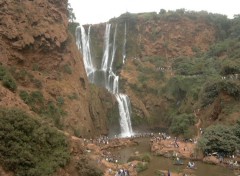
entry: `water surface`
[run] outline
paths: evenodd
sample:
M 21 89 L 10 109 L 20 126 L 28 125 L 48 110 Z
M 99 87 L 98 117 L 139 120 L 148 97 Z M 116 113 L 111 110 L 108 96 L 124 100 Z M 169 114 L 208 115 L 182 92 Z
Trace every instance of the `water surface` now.
M 125 148 L 121 149 L 115 149 L 113 153 L 119 156 L 120 156 L 119 162 L 127 162 L 129 156 L 134 155 L 137 151 L 140 154 L 150 153 L 151 159 L 151 160 L 148 166 L 148 169 L 138 174 L 141 176 L 152 176 L 156 175 L 155 172 L 157 170 L 168 170 L 176 172 L 180 172 L 183 173 L 187 168 L 188 173 L 189 171 L 193 173 L 194 175 L 199 176 L 234 176 L 234 175 L 233 171 L 228 168 L 226 168 L 219 166 L 207 164 L 199 161 L 195 162 L 197 167 L 198 168 L 194 170 L 190 170 L 186 167 L 189 160 L 184 160 L 184 165 L 174 165 L 174 163 L 173 159 L 165 158 L 166 157 L 155 156 L 151 155 L 150 152 L 149 138 L 142 138 L 137 140 L 139 143 L 139 145 Z

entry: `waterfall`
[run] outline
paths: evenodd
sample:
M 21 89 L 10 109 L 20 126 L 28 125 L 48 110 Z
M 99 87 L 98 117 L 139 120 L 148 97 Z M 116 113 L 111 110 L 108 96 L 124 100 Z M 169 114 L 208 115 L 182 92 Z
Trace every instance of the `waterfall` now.
M 125 63 L 126 55 L 126 41 L 127 43 L 126 36 L 126 29 L 127 31 L 126 27 L 126 23 L 125 22 L 124 35 L 123 48 L 122 52 L 123 60 L 123 65 Z
M 127 95 L 119 93 L 120 94 L 115 94 L 116 98 L 117 98 L 119 110 L 120 115 L 121 119 L 120 117 L 121 134 L 122 137 L 129 136 L 131 136 L 133 133 L 131 124 L 130 111 L 130 101 Z
M 116 50 L 116 40 L 117 28 L 117 24 L 116 24 L 114 33 L 114 37 L 112 51 L 112 55 L 110 65 L 110 71 L 112 71 L 112 68 L 115 56 Z
M 104 84 L 103 86 L 110 92 L 115 95 L 118 104 L 120 119 L 121 137 L 125 137 L 133 135 L 133 130 L 132 130 L 130 113 L 131 111 L 131 106 L 130 101 L 127 95 L 119 93 L 119 76 L 115 74 L 113 70 L 113 66 L 115 55 L 117 49 L 116 44 L 117 28 L 117 24 L 114 31 L 112 44 L 110 36 L 111 32 L 111 24 L 106 24 L 105 32 L 104 37 L 104 52 L 103 56 L 100 70 L 98 70 L 93 66 L 90 47 L 90 25 L 88 30 L 88 34 L 87 36 L 83 26 L 78 27 L 76 31 L 76 43 L 78 47 L 82 52 L 84 61 L 84 64 L 88 77 L 92 83 L 97 84 L 100 82 Z M 123 63 L 125 62 L 126 54 L 125 48 L 126 42 L 126 23 L 125 26 L 124 36 L 123 51 Z M 96 79 L 94 79 L 94 75 L 96 75 Z
M 102 60 L 101 70 L 106 71 L 107 71 L 108 67 L 109 57 L 109 52 L 110 44 L 109 39 L 110 41 L 110 36 L 111 24 L 107 24 L 106 27 L 105 31 L 104 42 L 105 46 L 104 53 Z
M 78 26 L 76 30 L 76 43 L 78 47 L 81 51 L 83 55 L 83 59 L 85 68 L 88 78 L 91 81 L 89 82 L 93 82 L 93 75 L 96 69 L 95 68 L 93 65 L 92 60 L 90 46 L 90 34 L 91 26 L 89 26 L 87 35 L 83 26 Z

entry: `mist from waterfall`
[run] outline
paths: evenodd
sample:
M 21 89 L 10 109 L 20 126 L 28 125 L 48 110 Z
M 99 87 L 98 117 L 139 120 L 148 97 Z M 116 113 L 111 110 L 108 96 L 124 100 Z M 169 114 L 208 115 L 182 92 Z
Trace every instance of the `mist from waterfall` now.
M 104 50 L 100 69 L 96 69 L 93 64 L 93 59 L 91 55 L 90 38 L 90 34 L 91 26 L 89 26 L 87 35 L 83 26 L 78 27 L 76 31 L 76 42 L 83 55 L 84 64 L 89 80 L 94 84 L 103 86 L 110 92 L 115 95 L 118 104 L 120 119 L 120 124 L 121 132 L 120 137 L 128 137 L 133 135 L 133 132 L 131 122 L 131 115 L 130 117 L 131 110 L 131 106 L 130 101 L 128 96 L 122 93 L 119 93 L 119 76 L 114 73 L 113 68 L 115 56 L 117 48 L 116 43 L 117 29 L 118 27 L 116 23 L 114 32 L 112 41 L 111 39 L 111 24 L 106 24 L 105 32 L 104 37 Z M 126 53 L 126 23 L 124 29 L 124 38 L 122 52 L 123 59 L 123 63 L 125 63 Z

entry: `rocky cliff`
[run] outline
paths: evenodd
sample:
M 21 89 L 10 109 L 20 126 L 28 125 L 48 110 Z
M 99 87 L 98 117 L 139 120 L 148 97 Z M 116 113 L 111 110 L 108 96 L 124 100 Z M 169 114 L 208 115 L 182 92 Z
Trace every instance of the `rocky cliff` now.
M 56 0 L 24 1 L 3 0 L 0 3 L 0 57 L 1 71 L 6 72 L 12 82 L 16 85 L 14 89 L 9 89 L 5 84 L 3 78 L 0 87 L 1 98 L 0 103 L 1 108 L 19 108 L 31 113 L 45 118 L 56 126 L 78 136 L 88 136 L 106 134 L 108 129 L 106 124 L 107 108 L 111 108 L 113 98 L 104 90 L 95 88 L 94 86 L 89 85 L 84 68 L 82 57 L 76 47 L 74 39 L 68 31 L 67 4 L 67 0 L 60 1 Z M 104 104 L 106 101 L 109 105 Z
M 117 47 L 115 65 L 115 72 L 120 72 L 121 86 L 122 91 L 130 96 L 132 107 L 132 123 L 137 131 L 140 128 L 168 128 L 173 132 L 177 127 L 181 126 L 180 122 L 186 118 L 198 121 L 197 116 L 203 121 L 202 125 L 205 127 L 213 123 L 235 123 L 238 112 L 226 110 L 233 103 L 234 109 L 238 107 L 235 103 L 236 99 L 231 95 L 231 91 L 235 92 L 237 97 L 239 97 L 238 90 L 239 92 L 238 76 L 239 72 L 238 51 L 235 47 L 239 41 L 235 40 L 231 37 L 236 32 L 233 24 L 237 24 L 237 19 L 233 22 L 224 15 L 207 13 L 209 12 L 198 12 L 186 11 L 183 9 L 175 11 L 161 11 L 159 14 L 155 13 L 144 13 L 136 14 L 126 13 L 118 17 L 110 20 L 111 28 L 110 41 L 113 41 L 115 28 L 117 28 L 116 43 Z M 99 63 L 103 54 L 103 40 L 105 24 L 98 24 L 91 27 L 92 52 L 95 58 Z M 184 128 L 190 128 L 195 122 L 191 123 L 188 119 L 183 125 L 182 130 L 176 130 L 178 134 L 185 133 L 186 136 L 194 134 L 194 130 L 184 132 Z M 122 63 L 122 55 L 124 44 L 124 37 L 125 25 L 127 30 L 126 39 L 126 64 Z M 234 86 L 236 89 L 232 90 L 228 90 L 230 85 Z M 215 94 L 210 89 L 215 90 Z M 214 121 L 212 116 L 216 116 Z

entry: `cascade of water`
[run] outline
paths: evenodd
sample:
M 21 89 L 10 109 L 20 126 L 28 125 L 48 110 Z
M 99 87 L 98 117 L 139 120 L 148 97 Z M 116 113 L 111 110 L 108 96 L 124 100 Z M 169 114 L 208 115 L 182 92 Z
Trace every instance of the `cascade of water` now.
M 94 66 L 93 66 L 91 54 L 90 45 L 90 34 L 91 26 L 89 26 L 87 35 L 83 26 L 79 26 L 76 31 L 78 31 L 77 37 L 76 40 L 77 45 L 81 51 L 83 55 L 83 59 L 85 68 L 87 75 L 90 80 L 90 82 L 93 82 L 92 75 L 95 71 L 96 70 Z M 79 33 L 81 30 L 81 36 Z
M 81 33 L 81 28 L 79 25 L 76 29 L 75 34 L 76 40 L 76 44 L 79 50 L 82 51 L 82 47 L 81 42 L 82 44 Z
M 125 24 L 124 35 L 123 48 L 122 52 L 123 60 L 123 65 L 125 63 L 126 55 L 126 41 L 127 43 L 126 36 L 126 32 L 127 28 L 126 27 L 126 22 Z
M 130 111 L 130 101 L 127 95 L 119 93 L 115 95 L 117 99 L 118 103 L 118 104 L 120 115 L 121 119 L 120 117 L 121 134 L 122 137 L 129 136 L 131 136 L 133 133 L 131 124 Z
M 117 24 L 116 24 L 114 33 L 114 37 L 112 51 L 112 55 L 110 65 L 110 71 L 112 71 L 112 68 L 115 56 L 116 50 L 116 40 L 117 28 Z
M 108 69 L 109 57 L 110 41 L 109 43 L 110 38 L 110 34 L 111 24 L 107 24 L 106 27 L 104 39 L 105 49 L 104 48 L 104 53 L 102 61 L 101 70 L 106 71 Z
M 97 83 L 102 81 L 97 79 L 102 79 L 104 82 L 104 87 L 110 92 L 114 94 L 117 100 L 118 104 L 120 117 L 121 137 L 131 136 L 133 133 L 131 124 L 130 111 L 130 101 L 127 95 L 119 93 L 119 77 L 113 71 L 113 64 L 117 47 L 116 46 L 117 24 L 115 27 L 112 48 L 111 48 L 110 39 L 111 28 L 111 24 L 106 24 L 104 39 L 104 54 L 102 59 L 101 68 L 100 70 L 96 70 L 92 63 L 91 53 L 90 46 L 90 26 L 88 30 L 88 36 L 83 27 L 77 28 L 76 35 L 77 45 L 82 51 L 84 59 L 84 64 L 88 77 L 92 83 L 99 84 Z M 95 80 L 91 77 L 95 75 L 100 77 Z M 112 49 L 111 56 L 109 58 L 109 50 Z M 124 39 L 124 49 L 126 44 L 126 39 Z M 124 53 L 123 61 L 126 56 L 125 50 Z M 125 38 L 126 36 L 126 23 L 125 25 Z M 79 34 L 81 31 L 81 35 Z M 102 76 L 101 78 L 100 72 Z M 82 42 L 78 41 L 81 40 Z

